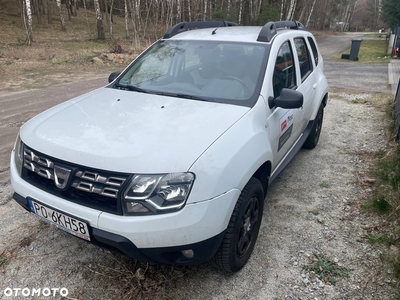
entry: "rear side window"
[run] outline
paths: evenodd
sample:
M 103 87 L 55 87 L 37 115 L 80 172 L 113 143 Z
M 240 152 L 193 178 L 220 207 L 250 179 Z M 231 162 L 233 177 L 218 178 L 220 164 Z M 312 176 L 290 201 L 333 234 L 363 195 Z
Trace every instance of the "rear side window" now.
M 300 72 L 302 80 L 302 82 L 305 80 L 312 71 L 313 70 L 313 66 L 311 62 L 310 56 L 305 40 L 302 38 L 296 38 L 294 39 L 297 55 L 299 60 L 300 66 Z
M 318 56 L 319 56 L 317 48 L 314 41 L 311 37 L 308 37 L 308 41 L 311 47 L 313 54 L 313 55 L 315 62 L 316 67 L 318 64 Z

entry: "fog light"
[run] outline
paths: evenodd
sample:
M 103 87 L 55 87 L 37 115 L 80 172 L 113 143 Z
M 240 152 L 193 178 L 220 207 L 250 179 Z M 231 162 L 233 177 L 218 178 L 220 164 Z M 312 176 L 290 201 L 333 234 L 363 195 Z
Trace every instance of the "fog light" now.
M 189 259 L 193 258 L 194 254 L 194 251 L 190 249 L 188 250 L 184 250 L 180 252 L 185 256 L 185 257 Z
M 144 213 L 149 212 L 149 208 L 148 210 L 146 207 L 141 204 L 137 202 L 129 202 L 127 203 L 126 204 L 126 211 L 129 213 Z

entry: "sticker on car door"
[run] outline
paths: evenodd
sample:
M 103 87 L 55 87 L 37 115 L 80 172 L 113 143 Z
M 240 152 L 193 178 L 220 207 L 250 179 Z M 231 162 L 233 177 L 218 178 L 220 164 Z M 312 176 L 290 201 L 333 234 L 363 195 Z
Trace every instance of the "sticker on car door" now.
M 292 132 L 293 124 L 294 114 L 292 110 L 288 110 L 280 119 L 279 124 L 280 122 L 280 134 L 278 146 L 278 151 L 282 148 L 284 144 L 288 141 L 290 137 Z

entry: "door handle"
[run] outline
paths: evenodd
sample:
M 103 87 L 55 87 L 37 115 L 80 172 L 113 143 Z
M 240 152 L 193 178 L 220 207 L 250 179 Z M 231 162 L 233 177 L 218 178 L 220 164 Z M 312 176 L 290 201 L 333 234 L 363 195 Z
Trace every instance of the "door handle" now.
M 313 89 L 316 89 L 317 88 L 317 84 L 316 83 L 313 85 Z

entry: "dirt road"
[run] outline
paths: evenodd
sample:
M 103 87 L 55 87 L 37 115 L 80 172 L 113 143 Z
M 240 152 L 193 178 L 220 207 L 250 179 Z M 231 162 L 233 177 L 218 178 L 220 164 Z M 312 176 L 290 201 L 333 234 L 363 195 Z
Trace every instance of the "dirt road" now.
M 357 199 L 371 193 L 371 189 L 363 188 L 356 184 L 356 175 L 362 177 L 366 171 L 365 160 L 369 154 L 385 147 L 383 115 L 367 102 L 372 92 L 390 92 L 387 83 L 387 65 L 362 65 L 352 62 L 333 62 L 332 55 L 348 47 L 353 36 L 348 35 L 319 42 L 325 61 L 325 71 L 333 91 L 326 108 L 323 128 L 319 145 L 312 151 L 302 150 L 272 185 L 267 196 L 263 222 L 255 250 L 248 264 L 236 275 L 226 276 L 206 265 L 186 269 L 184 277 L 171 281 L 168 292 L 172 299 L 381 299 L 394 299 L 397 284 L 388 267 L 378 259 L 384 250 L 369 244 L 365 238 L 368 229 L 375 224 L 374 217 L 360 214 L 357 205 Z M 103 83 L 94 80 L 89 87 L 87 81 L 78 85 L 66 85 L 39 91 L 0 96 L 0 260 L 0 299 L 15 299 L 5 296 L 5 288 L 42 288 L 47 287 L 68 289 L 70 299 L 119 299 L 121 291 L 105 289 L 90 270 L 111 260 L 108 254 L 99 249 L 40 222 L 10 201 L 12 192 L 9 182 L 8 160 L 10 151 L 19 127 L 23 122 L 44 109 Z M 336 285 L 328 285 L 302 268 L 309 263 L 313 253 L 323 253 L 332 260 L 349 270 L 349 277 L 340 278 Z

